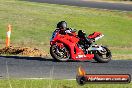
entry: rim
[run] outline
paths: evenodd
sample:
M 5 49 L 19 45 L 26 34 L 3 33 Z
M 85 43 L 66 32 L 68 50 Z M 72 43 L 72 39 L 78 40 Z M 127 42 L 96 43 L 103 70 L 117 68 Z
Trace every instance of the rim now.
M 107 48 L 103 47 L 104 49 L 104 50 L 99 52 L 98 54 L 102 59 L 107 60 L 110 58 L 111 58 L 111 53 Z
M 68 60 L 70 56 L 69 51 L 65 48 L 67 47 L 63 47 L 61 50 L 58 46 L 54 45 L 52 51 L 53 49 L 53 52 L 56 56 L 58 60 L 64 61 Z

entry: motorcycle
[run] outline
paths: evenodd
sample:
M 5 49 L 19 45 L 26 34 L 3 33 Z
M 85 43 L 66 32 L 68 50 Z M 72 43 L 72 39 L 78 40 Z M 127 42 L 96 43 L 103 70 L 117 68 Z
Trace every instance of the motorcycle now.
M 110 61 L 112 56 L 111 53 L 111 51 L 106 47 L 101 45 L 95 44 L 93 43 L 98 40 L 104 36 L 102 33 L 98 32 L 94 32 L 94 33 L 89 35 L 88 38 L 92 40 L 92 44 L 88 45 L 90 44 L 84 43 L 83 45 L 79 43 L 80 39 L 77 35 L 76 32 L 73 32 L 72 35 L 67 34 L 63 35 L 58 33 L 60 32 L 54 32 L 52 35 L 52 37 L 50 41 L 50 45 L 51 45 L 50 49 L 50 53 L 54 60 L 59 61 L 64 61 L 62 62 L 70 60 L 83 61 L 95 59 L 94 60 L 100 63 L 106 63 Z

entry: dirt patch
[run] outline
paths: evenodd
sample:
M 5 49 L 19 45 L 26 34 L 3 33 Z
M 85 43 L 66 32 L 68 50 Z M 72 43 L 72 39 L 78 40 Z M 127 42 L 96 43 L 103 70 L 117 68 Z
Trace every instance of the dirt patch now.
M 128 17 L 131 18 L 132 18 L 132 14 L 129 14 Z
M 15 47 L 11 46 L 9 47 L 5 47 L 1 49 L 0 50 L 0 54 L 3 55 L 1 54 L 11 55 L 15 55 L 28 56 L 35 56 L 39 57 L 48 56 L 48 55 L 49 54 L 44 51 L 40 50 L 36 48 L 24 47 Z

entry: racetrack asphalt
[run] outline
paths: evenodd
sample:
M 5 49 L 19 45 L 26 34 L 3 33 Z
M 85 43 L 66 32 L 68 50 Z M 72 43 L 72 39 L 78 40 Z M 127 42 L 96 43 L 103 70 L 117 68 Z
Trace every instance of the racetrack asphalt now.
M 56 4 L 67 5 L 73 6 L 86 7 L 96 8 L 103 9 L 117 10 L 128 11 L 132 11 L 132 4 L 128 4 L 118 3 L 113 3 L 101 2 L 91 1 L 77 0 L 24 0 L 27 1 L 37 2 L 46 3 Z
M 79 62 L 72 62 L 74 61 L 66 62 L 56 62 L 52 61 L 52 59 L 36 57 L 27 57 L 9 56 L 0 56 L 0 78 L 7 78 L 9 72 L 9 77 L 12 78 L 45 78 L 62 79 L 75 79 L 76 77 L 76 72 L 78 67 L 80 66 L 84 67 L 84 68 L 88 74 L 128 74 L 132 75 L 132 60 L 113 60 L 108 63 L 96 63 L 95 61 Z

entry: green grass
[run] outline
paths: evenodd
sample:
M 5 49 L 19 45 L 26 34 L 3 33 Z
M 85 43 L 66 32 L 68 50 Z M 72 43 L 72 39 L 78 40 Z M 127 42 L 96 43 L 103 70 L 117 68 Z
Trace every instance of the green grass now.
M 102 32 L 105 36 L 105 37 L 97 42 L 110 47 L 116 47 L 120 49 L 112 49 L 113 54 L 118 54 L 123 53 L 127 54 L 127 51 L 130 55 L 132 52 L 132 12 L 120 11 L 114 11 L 95 9 L 81 7 L 69 6 L 52 4 L 42 3 L 38 3 L 25 1 L 15 0 L 0 0 L 0 46 L 4 46 L 6 36 L 7 26 L 9 23 L 14 26 L 13 27 L 11 38 L 11 41 L 12 45 L 17 46 L 27 46 L 39 48 L 48 52 L 49 50 L 49 41 L 53 31 L 54 31 L 56 26 L 57 22 L 63 20 L 67 21 L 69 27 L 70 27 L 74 28 L 78 30 L 80 29 L 84 30 L 88 34 L 93 33 L 91 32 L 97 31 Z M 125 51 L 121 48 L 125 48 L 126 47 L 129 49 Z
M 106 1 L 132 1 L 132 0 L 103 0 Z
M 26 80 L 16 79 L 14 80 L 10 80 L 10 84 L 9 83 L 9 81 L 7 80 L 0 80 L 0 88 L 10 88 L 10 85 L 11 83 L 12 88 L 130 88 L 132 87 L 132 83 L 128 84 L 86 84 L 83 86 L 78 85 L 76 82 L 77 81 L 67 80 Z
M 123 2 L 121 1 L 126 2 L 127 1 L 129 3 L 131 1 L 132 1 L 132 0 L 98 0 L 96 1 L 110 1 L 121 2 L 119 1 Z

